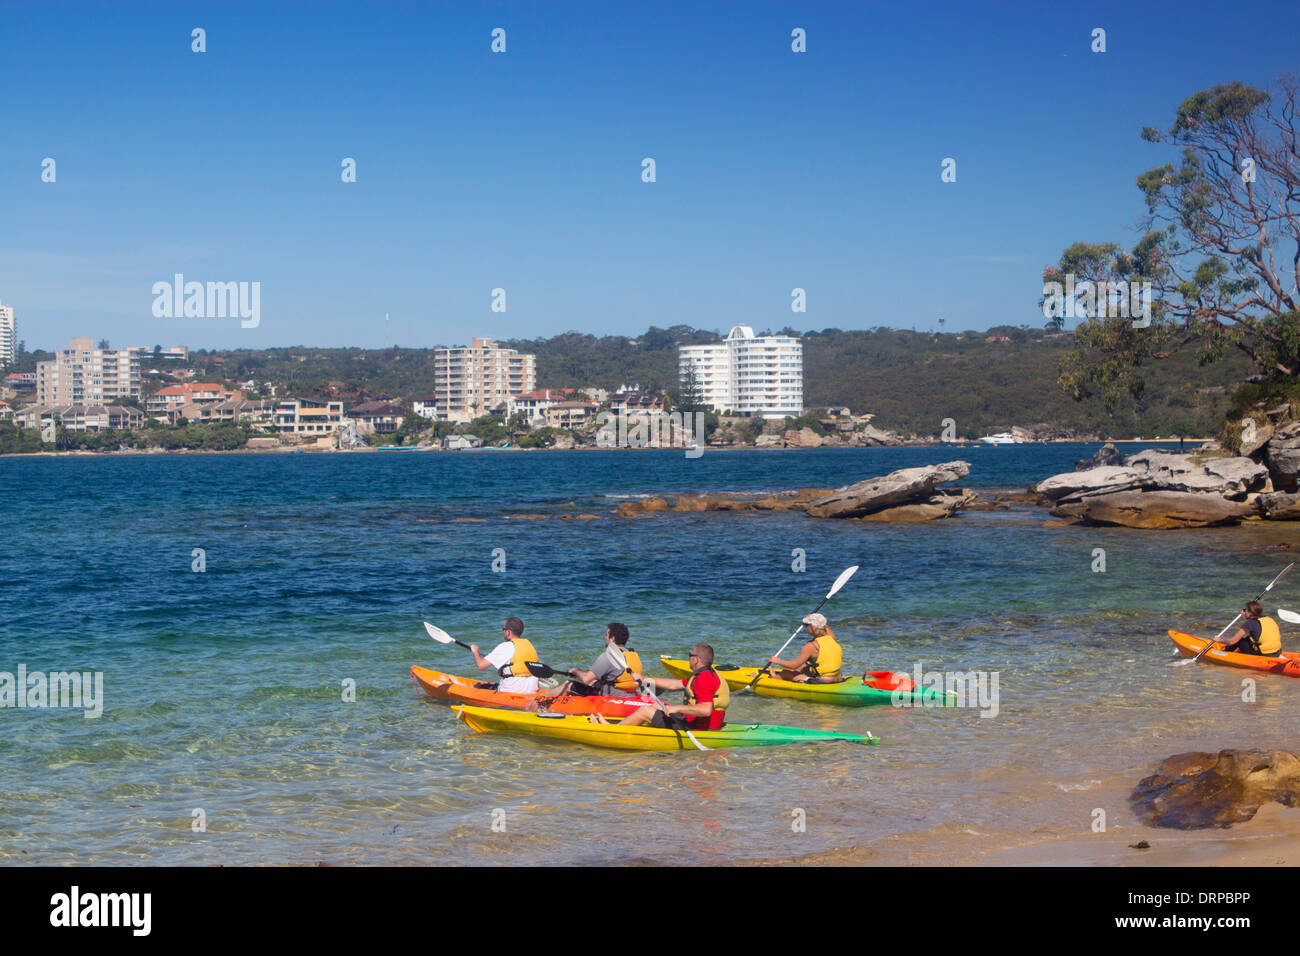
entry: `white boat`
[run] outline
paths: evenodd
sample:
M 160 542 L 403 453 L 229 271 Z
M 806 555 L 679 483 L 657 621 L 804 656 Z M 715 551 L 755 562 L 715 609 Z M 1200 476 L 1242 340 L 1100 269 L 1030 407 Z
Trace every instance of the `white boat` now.
M 979 441 L 986 444 L 1013 444 L 1022 443 L 1009 432 L 1005 432 L 983 437 Z

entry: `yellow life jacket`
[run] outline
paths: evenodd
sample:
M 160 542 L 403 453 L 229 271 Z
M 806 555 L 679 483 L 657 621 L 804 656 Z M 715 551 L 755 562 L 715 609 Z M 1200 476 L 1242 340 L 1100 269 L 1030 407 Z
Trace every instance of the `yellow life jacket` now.
M 808 662 L 809 675 L 825 677 L 839 677 L 842 665 L 842 649 L 832 634 L 828 632 L 825 636 L 814 638 L 818 648 L 816 660 Z
M 1261 626 L 1259 642 L 1261 654 L 1268 655 L 1274 654 L 1281 650 L 1281 638 L 1279 626 L 1275 620 L 1270 617 L 1264 616 L 1258 619 Z
M 624 672 L 615 682 L 614 687 L 620 691 L 630 692 L 636 690 L 636 683 L 632 675 L 636 673 L 643 673 L 643 668 L 639 654 L 629 647 L 622 647 L 621 650 L 626 660 L 627 666 Z
M 499 670 L 501 678 L 512 677 L 528 677 L 532 676 L 526 666 L 527 662 L 538 662 L 539 658 L 531 642 L 521 637 L 515 637 L 512 642 L 514 646 L 514 655 L 511 661 L 507 666 L 511 672 L 507 675 L 505 666 Z
M 685 701 L 688 706 L 698 703 L 693 690 L 693 683 L 703 672 L 712 671 L 718 678 L 719 687 L 712 700 L 714 711 L 724 712 L 729 704 L 730 697 L 728 684 L 717 672 L 713 667 L 709 666 L 693 674 L 685 683 L 684 691 L 685 695 Z

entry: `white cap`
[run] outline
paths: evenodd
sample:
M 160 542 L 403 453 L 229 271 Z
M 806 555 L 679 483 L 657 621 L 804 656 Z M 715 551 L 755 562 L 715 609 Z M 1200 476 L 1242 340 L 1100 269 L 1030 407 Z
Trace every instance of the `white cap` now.
M 827 627 L 827 618 L 820 613 L 813 612 L 803 618 L 802 623 L 810 627 L 823 628 Z

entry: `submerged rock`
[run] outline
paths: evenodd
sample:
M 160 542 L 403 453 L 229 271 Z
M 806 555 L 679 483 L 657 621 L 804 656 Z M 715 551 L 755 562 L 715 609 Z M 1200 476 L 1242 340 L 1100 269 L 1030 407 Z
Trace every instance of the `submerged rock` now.
M 1300 757 L 1287 751 L 1223 750 L 1217 754 L 1196 752 L 1175 755 L 1162 762 L 1154 774 L 1140 781 L 1129 798 L 1135 812 L 1147 825 L 1179 829 L 1226 828 L 1251 819 L 1263 804 L 1275 801 L 1286 806 L 1300 806 Z

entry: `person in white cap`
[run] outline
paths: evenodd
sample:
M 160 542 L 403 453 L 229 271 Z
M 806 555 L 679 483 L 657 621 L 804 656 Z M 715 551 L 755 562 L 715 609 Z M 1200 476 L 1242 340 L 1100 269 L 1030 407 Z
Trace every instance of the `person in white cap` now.
M 769 659 L 771 664 L 784 668 L 776 675 L 780 679 L 801 682 L 835 683 L 844 680 L 841 674 L 842 660 L 842 649 L 828 625 L 826 617 L 819 613 L 811 613 L 802 620 L 812 638 L 804 644 L 799 654 L 791 661 L 785 661 L 774 656 Z

